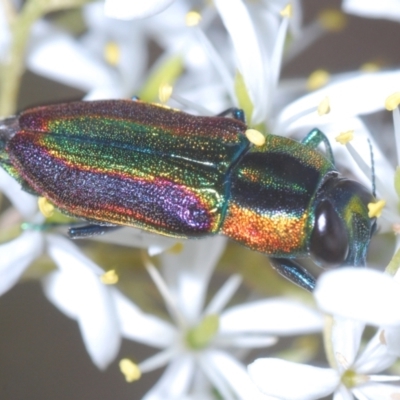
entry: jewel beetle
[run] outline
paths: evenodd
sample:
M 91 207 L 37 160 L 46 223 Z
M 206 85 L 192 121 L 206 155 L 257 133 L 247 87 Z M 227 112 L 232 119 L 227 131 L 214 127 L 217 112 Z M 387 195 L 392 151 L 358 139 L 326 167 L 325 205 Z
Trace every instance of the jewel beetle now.
M 321 131 L 313 129 L 301 143 L 284 137 L 268 134 L 263 145 L 255 146 L 248 140 L 243 110 L 231 109 L 214 117 L 194 116 L 181 111 L 136 100 L 107 100 L 101 101 L 76 102 L 32 108 L 0 122 L 0 165 L 21 184 L 23 189 L 46 198 L 64 213 L 90 221 L 89 225 L 70 229 L 70 236 L 76 238 L 105 232 L 118 226 L 134 226 L 153 232 L 179 238 L 198 238 L 219 233 L 225 235 L 250 248 L 268 255 L 274 268 L 286 278 L 308 290 L 313 290 L 315 283 L 313 275 L 298 262 L 298 258 L 311 256 L 322 266 L 365 265 L 367 252 L 376 221 L 368 216 L 368 203 L 376 201 L 370 191 L 357 182 L 341 176 L 336 169 L 329 142 Z M 321 142 L 325 144 L 326 155 L 316 149 Z

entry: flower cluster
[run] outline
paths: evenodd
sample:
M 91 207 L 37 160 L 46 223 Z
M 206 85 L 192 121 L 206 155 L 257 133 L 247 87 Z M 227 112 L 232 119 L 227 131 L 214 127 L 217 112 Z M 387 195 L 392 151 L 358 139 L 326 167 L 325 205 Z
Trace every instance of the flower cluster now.
M 347 22 L 345 13 L 400 22 L 400 8 L 397 1 L 366 2 L 343 0 L 342 10 L 325 10 L 305 25 L 302 18 L 303 6 L 300 1 L 266 0 L 253 1 L 237 0 L 148 0 L 144 3 L 127 0 L 28 0 L 22 4 L 12 0 L 0 1 L 0 115 L 3 119 L 15 113 L 22 74 L 26 70 L 83 92 L 83 100 L 138 98 L 210 117 L 233 107 L 243 109 L 248 127 L 254 128 L 258 139 L 270 134 L 299 138 L 317 126 L 329 140 L 338 170 L 369 187 L 379 201 L 369 204 L 371 217 L 378 217 L 378 238 L 372 242 L 369 269 L 349 267 L 322 273 L 311 297 L 265 271 L 270 265 L 257 265 L 260 258 L 244 248 L 239 250 L 222 236 L 186 241 L 126 227 L 85 241 L 84 246 L 73 244 L 66 236 L 66 227 L 77 221 L 62 214 L 45 198 L 26 193 L 6 171 L 0 170 L 0 191 L 9 200 L 0 206 L 0 296 L 29 275 L 38 279 L 48 300 L 77 323 L 89 357 L 98 368 L 105 371 L 119 356 L 119 367 L 127 382 L 139 381 L 142 375 L 163 367 L 164 372 L 143 397 L 147 400 L 216 399 L 317 399 L 333 394 L 333 399 L 400 399 L 398 360 L 400 356 L 400 319 L 397 308 L 400 301 L 400 254 L 398 250 L 400 178 L 400 68 L 381 69 L 370 62 L 363 69 L 330 75 L 326 70 L 309 71 L 309 77 L 286 78 L 282 68 L 296 66 L 296 59 L 322 38 L 343 30 Z M 139 362 L 120 352 L 123 338 L 156 349 L 152 355 Z M 140 280 L 119 273 L 119 264 L 127 261 L 119 254 L 134 254 Z M 112 256 L 112 269 L 99 255 L 103 245 Z M 9 162 L 1 152 L 4 146 L 0 134 L 0 164 Z M 227 272 L 223 265 L 238 266 L 239 273 Z M 382 123 L 381 116 L 392 111 L 392 121 Z M 325 356 L 319 346 L 318 334 L 323 336 Z M 0 133 L 7 123 L 0 119 Z M 320 365 L 324 357 L 328 365 Z

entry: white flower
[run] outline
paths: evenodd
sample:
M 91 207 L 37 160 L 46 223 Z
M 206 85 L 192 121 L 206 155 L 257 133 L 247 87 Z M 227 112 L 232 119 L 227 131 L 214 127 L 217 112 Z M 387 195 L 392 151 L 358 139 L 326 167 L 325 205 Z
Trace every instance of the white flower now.
M 158 382 L 145 397 L 145 399 L 170 399 L 182 398 L 198 392 L 198 382 L 204 388 L 215 387 L 223 398 L 252 399 L 262 397 L 250 381 L 243 365 L 232 356 L 227 349 L 248 349 L 272 345 L 276 340 L 275 335 L 290 335 L 315 331 L 319 330 L 321 322 L 318 314 L 296 302 L 285 299 L 273 299 L 251 302 L 223 310 L 240 284 L 240 278 L 234 275 L 223 285 L 205 307 L 205 300 L 207 285 L 213 269 L 224 246 L 225 239 L 219 237 L 186 242 L 183 250 L 180 254 L 163 253 L 160 258 L 164 279 L 151 264 L 147 268 L 163 296 L 173 322 L 167 324 L 163 320 L 161 325 L 148 329 L 147 325 L 134 321 L 138 309 L 126 299 L 119 298 L 118 303 L 121 328 L 124 337 L 160 348 L 160 352 L 137 365 L 141 372 L 147 372 L 168 364 L 166 371 Z M 151 321 L 155 324 L 154 316 Z
M 387 274 L 370 269 L 358 268 L 341 268 L 323 274 L 318 281 L 314 293 L 318 305 L 321 310 L 326 313 L 340 316 L 359 321 L 376 326 L 400 326 L 400 315 L 396 310 L 397 306 L 395 302 L 400 301 L 400 286 L 398 282 Z
M 66 239 L 58 235 L 50 235 L 39 229 L 43 220 L 43 215 L 34 213 L 29 219 L 32 225 L 37 225 L 38 230 L 28 229 L 15 239 L 11 241 L 0 245 L 0 295 L 11 289 L 18 281 L 22 275 L 32 262 L 46 251 L 52 257 L 59 269 L 43 279 L 45 291 L 49 298 L 69 316 L 77 319 L 88 351 L 94 363 L 100 368 L 104 368 L 114 359 L 119 348 L 120 338 L 116 316 L 110 293 L 113 289 L 101 283 L 100 276 L 104 271 L 97 267 Z M 20 191 L 17 183 L 1 171 L 1 186 L 6 188 L 12 202 L 15 199 L 26 200 L 25 204 L 18 203 L 19 209 L 24 216 L 28 217 L 37 203 L 34 197 Z M 10 184 L 5 187 L 4 182 Z
M 166 9 L 174 0 L 147 0 L 146 2 L 130 0 L 106 0 L 104 8 L 106 16 L 110 18 L 115 18 L 123 20 L 127 20 L 131 19 L 148 17 L 158 13 Z
M 0 189 L 3 194 L 5 194 L 12 204 L 18 211 L 20 214 L 26 218 L 32 217 L 37 210 L 37 201 L 35 197 L 21 190 L 21 185 L 7 173 L 2 169 L 0 169 Z
M 400 2 L 397 0 L 382 0 L 378 2 L 376 1 L 350 0 L 343 0 L 342 7 L 345 12 L 357 15 L 362 17 L 377 18 L 383 18 L 396 21 L 396 22 L 400 22 Z
M 43 250 L 43 243 L 41 232 L 27 231 L 16 239 L 4 244 L 0 244 L 0 295 L 2 295 L 16 284 L 20 277 L 33 260 L 40 256 Z M 10 200 L 12 204 L 24 218 L 34 220 L 37 209 L 37 202 L 34 196 L 28 194 L 22 191 L 19 184 L 9 175 L 2 169 L 0 169 L 0 189 Z
M 30 264 L 38 257 L 42 254 L 43 246 L 42 235 L 38 232 L 25 232 L 16 239 L 10 242 L 0 245 L 0 296 L 10 289 L 17 283 L 21 276 Z
M 325 273 L 319 280 L 314 294 L 320 309 L 329 314 L 334 314 L 334 317 L 327 317 L 326 329 L 324 330 L 327 356 L 332 368 L 322 368 L 303 365 L 277 359 L 259 359 L 249 366 L 249 373 L 254 381 L 264 393 L 284 399 L 303 400 L 317 399 L 334 393 L 334 400 L 346 400 L 355 397 L 360 400 L 388 399 L 400 396 L 400 388 L 386 383 L 400 380 L 398 376 L 376 375 L 395 363 L 396 357 L 388 349 L 385 339 L 385 327 L 400 326 L 400 319 L 395 310 L 400 296 L 399 285 L 389 276 L 373 270 L 346 268 Z M 359 353 L 360 341 L 366 323 L 382 327 L 369 342 L 361 353 Z
M 102 3 L 94 3 L 84 7 L 84 15 L 89 31 L 77 39 L 66 33 L 58 30 L 48 23 L 41 21 L 34 26 L 35 40 L 27 59 L 27 65 L 32 71 L 76 88 L 89 92 L 87 99 L 130 97 L 138 87 L 143 78 L 144 69 L 147 63 L 147 50 L 142 27 L 140 23 L 117 21 L 104 17 Z
M 110 362 L 114 360 L 118 352 L 121 339 L 115 303 L 113 299 L 115 289 L 111 286 L 103 284 L 100 278 L 105 272 L 82 254 L 79 249 L 66 239 L 55 235 L 47 235 L 46 240 L 48 253 L 56 263 L 58 270 L 51 273 L 43 279 L 43 285 L 44 291 L 48 298 L 52 302 L 69 317 L 77 320 L 85 346 L 92 360 L 96 366 L 102 369 L 106 368 Z

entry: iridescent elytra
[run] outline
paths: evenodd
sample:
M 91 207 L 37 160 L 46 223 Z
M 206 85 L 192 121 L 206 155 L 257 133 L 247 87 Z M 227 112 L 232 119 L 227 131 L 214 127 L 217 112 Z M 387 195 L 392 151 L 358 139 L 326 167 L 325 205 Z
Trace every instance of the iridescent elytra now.
M 46 198 L 64 213 L 90 221 L 88 226 L 69 229 L 73 238 L 104 232 L 116 226 L 131 226 L 178 238 L 200 238 L 208 235 L 223 234 L 254 250 L 267 254 L 278 272 L 302 287 L 312 291 L 316 280 L 296 259 L 310 255 L 323 266 L 342 265 L 364 265 L 371 236 L 375 226 L 375 219 L 368 216 L 368 203 L 375 201 L 373 195 L 359 183 L 341 176 L 336 169 L 328 140 L 320 130 L 314 128 L 301 143 L 285 137 L 267 134 L 263 146 L 254 146 L 246 137 L 247 127 L 242 110 L 232 109 L 215 117 L 195 116 L 167 107 L 135 100 L 107 100 L 68 103 L 31 108 L 16 116 L 0 121 L 0 165 L 27 190 Z M 325 155 L 316 149 L 322 141 L 328 149 Z

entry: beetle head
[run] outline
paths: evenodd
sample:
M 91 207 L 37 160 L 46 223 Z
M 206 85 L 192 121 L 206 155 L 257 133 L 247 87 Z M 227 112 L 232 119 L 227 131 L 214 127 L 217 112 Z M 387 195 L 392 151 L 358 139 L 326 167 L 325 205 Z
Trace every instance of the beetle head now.
M 329 178 L 320 188 L 317 195 L 315 205 L 315 219 L 310 241 L 310 253 L 324 266 L 332 266 L 345 265 L 360 266 L 365 265 L 367 252 L 371 237 L 376 228 L 376 218 L 368 217 L 368 204 L 375 201 L 373 195 L 363 186 L 357 182 L 336 175 Z

